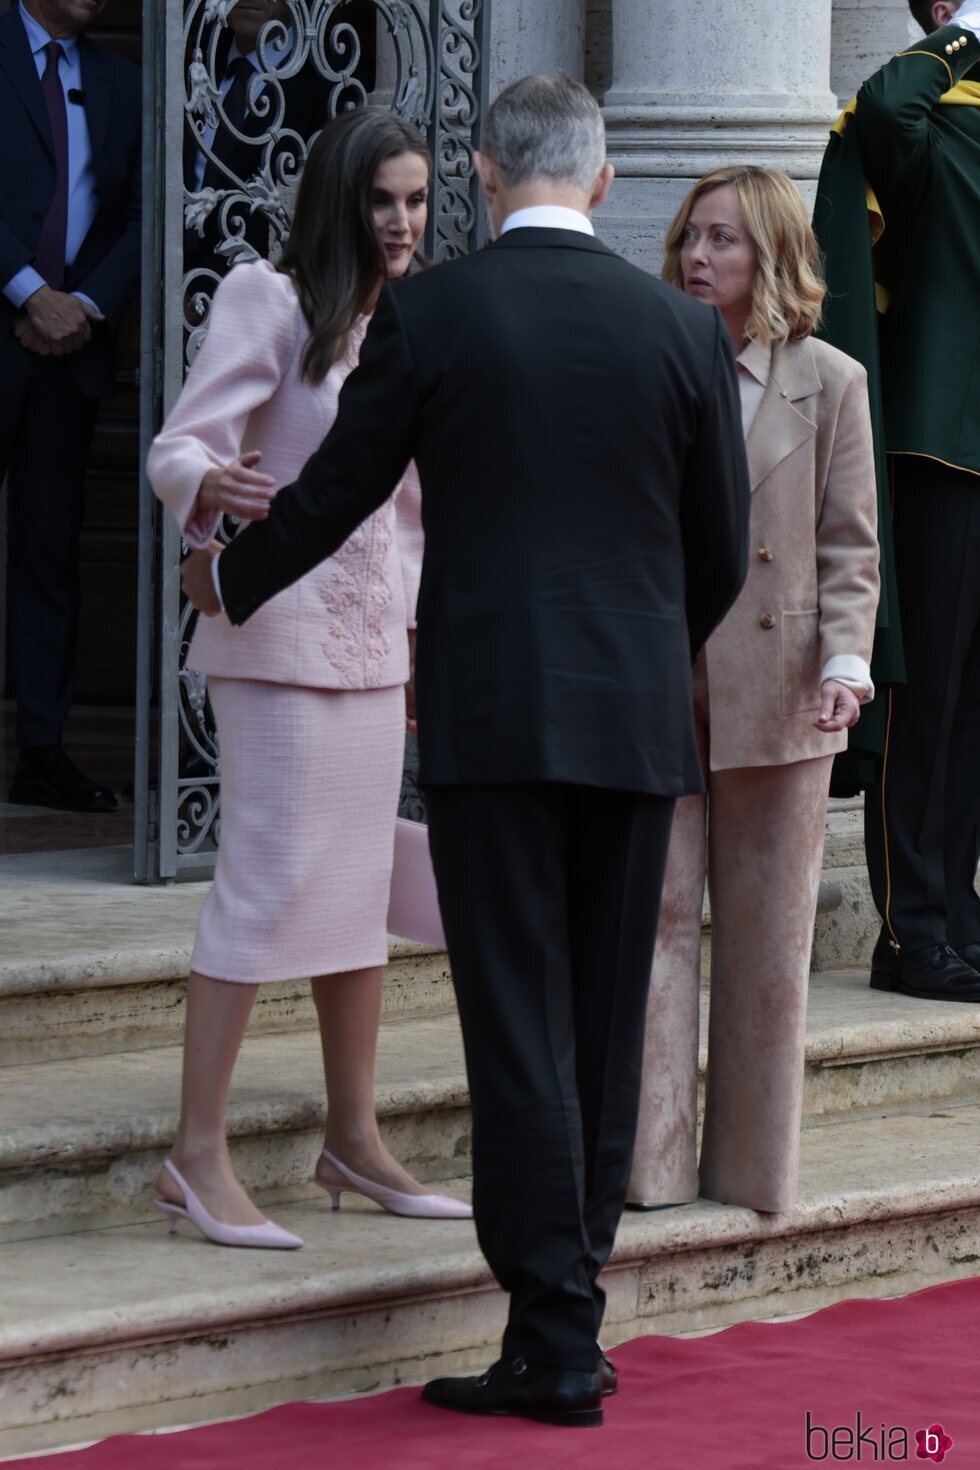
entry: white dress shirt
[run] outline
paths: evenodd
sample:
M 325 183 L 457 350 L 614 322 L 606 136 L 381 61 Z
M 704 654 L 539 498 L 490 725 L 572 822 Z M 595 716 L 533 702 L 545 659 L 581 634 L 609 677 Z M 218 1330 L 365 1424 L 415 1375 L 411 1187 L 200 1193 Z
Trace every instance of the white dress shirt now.
M 265 49 L 267 61 L 273 68 L 278 67 L 293 50 L 293 35 L 291 29 L 283 41 L 270 40 Z M 225 76 L 219 87 L 219 95 L 223 100 L 234 80 L 229 70 L 231 62 L 242 55 L 236 41 L 232 39 L 225 65 Z M 218 129 L 219 119 L 217 110 L 213 108 L 200 135 L 202 145 L 211 150 Z M 196 150 L 193 185 L 196 193 L 203 188 L 204 175 L 208 159 L 201 147 Z M 250 81 L 248 92 L 248 106 L 252 109 L 265 88 L 266 82 Z M 257 75 L 266 70 L 259 58 L 257 48 L 244 56 Z M 270 111 L 270 122 L 274 113 Z
M 736 362 L 740 393 L 744 434 L 747 436 L 761 405 L 770 379 L 772 366 L 772 346 L 749 339 L 737 355 Z M 869 666 L 859 655 L 836 654 L 827 661 L 821 673 L 821 683 L 833 679 L 851 689 L 859 698 L 862 704 L 872 702 L 875 692 Z
M 82 103 L 70 99 L 69 92 L 82 93 L 82 77 L 77 36 L 58 40 L 63 53 L 59 65 L 59 76 L 64 93 L 67 118 L 69 164 L 67 228 L 65 251 L 66 267 L 72 264 L 95 218 L 98 208 L 97 183 L 85 109 Z M 3 286 L 3 293 L 17 309 L 46 282 L 32 265 L 25 265 Z M 53 38 L 20 4 L 18 10 L 26 31 L 39 78 L 43 76 L 48 61 L 44 49 Z M 77 296 L 93 305 L 83 292 L 73 292 Z

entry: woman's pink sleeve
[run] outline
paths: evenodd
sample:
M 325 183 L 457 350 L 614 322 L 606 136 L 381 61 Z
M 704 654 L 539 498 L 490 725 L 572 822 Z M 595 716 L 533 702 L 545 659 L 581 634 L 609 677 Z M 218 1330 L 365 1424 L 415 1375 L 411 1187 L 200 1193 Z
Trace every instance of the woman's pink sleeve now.
M 172 512 L 186 540 L 194 547 L 207 546 L 219 526 L 220 513 L 203 511 L 197 503 L 203 474 L 238 457 L 250 413 L 274 395 L 289 367 L 297 344 L 297 327 L 302 320 L 292 283 L 264 260 L 236 266 L 220 284 L 213 299 L 207 335 L 190 368 L 179 397 L 149 451 L 146 471 L 154 492 Z

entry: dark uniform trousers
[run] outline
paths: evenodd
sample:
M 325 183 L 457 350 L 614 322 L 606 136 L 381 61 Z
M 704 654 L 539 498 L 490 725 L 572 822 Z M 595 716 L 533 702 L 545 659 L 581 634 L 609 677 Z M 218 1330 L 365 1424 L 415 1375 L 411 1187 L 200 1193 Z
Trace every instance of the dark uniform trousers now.
M 84 506 L 83 495 L 85 466 L 98 412 L 98 399 L 84 395 L 74 383 L 67 357 L 42 357 L 23 348 L 12 331 L 0 345 L 0 479 L 7 474 L 10 579 L 8 596 L 13 693 L 17 701 L 16 742 L 22 746 L 57 745 L 72 700 L 79 602 L 78 545 Z
M 974 889 L 980 846 L 980 476 L 919 456 L 891 457 L 896 574 L 907 667 L 907 683 L 889 692 L 888 730 L 880 785 L 866 794 L 866 844 L 873 895 L 888 935 L 908 951 L 947 941 L 955 947 L 980 942 L 980 902 Z
M 597 1336 L 606 1298 L 597 1278 L 610 1253 L 628 1187 L 637 1120 L 646 1005 L 674 798 L 540 781 L 513 785 L 427 786 L 430 843 L 464 1036 L 472 1106 L 475 1222 L 481 1248 L 511 1303 L 502 1356 L 594 1373 Z

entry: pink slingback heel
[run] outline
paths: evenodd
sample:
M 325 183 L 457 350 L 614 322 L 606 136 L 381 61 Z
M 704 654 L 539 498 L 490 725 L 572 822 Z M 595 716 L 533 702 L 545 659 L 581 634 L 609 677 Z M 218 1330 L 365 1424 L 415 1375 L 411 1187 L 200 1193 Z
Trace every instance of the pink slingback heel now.
M 340 1210 L 340 1196 L 344 1191 L 358 1193 L 373 1201 L 392 1214 L 420 1218 L 472 1219 L 472 1209 L 468 1204 L 445 1195 L 434 1194 L 413 1195 L 394 1190 L 371 1181 L 355 1173 L 324 1148 L 322 1155 L 335 1177 L 328 1180 L 315 1174 L 314 1182 L 330 1194 L 333 1210 Z
M 182 1192 L 185 1202 L 183 1206 L 161 1198 L 154 1199 L 154 1204 L 167 1215 L 170 1234 L 176 1233 L 178 1219 L 182 1217 L 194 1225 L 205 1238 L 216 1244 L 239 1247 L 275 1249 L 297 1249 L 303 1245 L 303 1240 L 269 1221 L 257 1226 L 235 1226 L 226 1224 L 216 1219 L 209 1213 L 170 1160 L 166 1159 L 163 1165 Z

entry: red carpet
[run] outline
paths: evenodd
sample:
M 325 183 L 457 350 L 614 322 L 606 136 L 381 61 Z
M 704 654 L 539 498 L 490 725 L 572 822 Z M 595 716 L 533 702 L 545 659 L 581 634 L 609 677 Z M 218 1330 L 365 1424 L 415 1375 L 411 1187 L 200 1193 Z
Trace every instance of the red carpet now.
M 814 1464 L 944 1464 L 952 1470 L 978 1470 L 980 1457 L 980 1279 L 941 1286 L 895 1302 L 848 1301 L 792 1324 L 745 1324 L 697 1341 L 650 1336 L 625 1345 L 612 1354 L 621 1374 L 621 1393 L 607 1403 L 605 1428 L 571 1431 L 516 1420 L 468 1418 L 424 1406 L 413 1388 L 342 1403 L 290 1405 L 243 1420 L 162 1436 L 114 1438 L 82 1451 L 6 1463 L 27 1470 L 471 1470 L 552 1470 L 675 1470 L 794 1470 Z M 938 1429 L 919 1455 L 916 1433 Z

